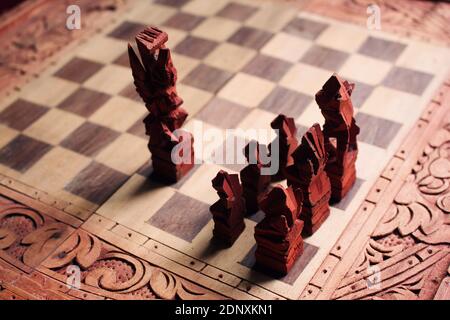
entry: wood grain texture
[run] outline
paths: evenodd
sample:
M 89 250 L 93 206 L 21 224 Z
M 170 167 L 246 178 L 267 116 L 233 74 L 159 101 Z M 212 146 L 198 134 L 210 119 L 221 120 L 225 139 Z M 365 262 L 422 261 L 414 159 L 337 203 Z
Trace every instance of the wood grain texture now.
M 433 42 L 447 45 L 450 44 L 450 31 L 447 26 L 450 18 L 450 4 L 444 1 L 440 2 L 428 1 L 406 0 L 394 1 L 383 0 L 375 2 L 380 6 L 382 17 L 382 29 L 388 31 L 429 42 Z M 344 21 L 350 21 L 365 27 L 367 19 L 366 8 L 374 2 L 370 0 L 309 0 L 306 5 L 302 1 L 294 0 L 277 0 L 275 1 L 297 4 L 303 7 L 304 10 Z

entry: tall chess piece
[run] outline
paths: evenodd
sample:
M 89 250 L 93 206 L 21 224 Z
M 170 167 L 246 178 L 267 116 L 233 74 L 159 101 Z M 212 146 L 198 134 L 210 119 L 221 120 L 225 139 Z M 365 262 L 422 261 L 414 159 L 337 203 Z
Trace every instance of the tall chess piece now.
M 294 163 L 286 169 L 287 179 L 288 184 L 300 189 L 303 196 L 303 206 L 300 217 L 304 222 L 303 236 L 311 236 L 322 224 L 326 220 L 330 213 L 329 202 L 331 194 L 331 188 L 329 179 L 325 170 L 328 158 L 325 148 L 325 143 L 323 134 L 319 124 L 314 124 L 303 136 L 300 144 L 293 154 Z
M 180 129 L 189 114 L 181 106 L 183 100 L 178 96 L 176 88 L 177 72 L 172 62 L 170 50 L 164 46 L 168 39 L 168 34 L 155 27 L 148 27 L 136 36 L 136 42 L 142 63 L 129 43 L 128 48 L 129 57 L 136 90 L 142 98 L 150 114 L 144 120 L 147 135 L 151 136 L 148 146 L 152 156 L 153 173 L 155 177 L 167 182 L 176 182 L 192 168 L 194 164 L 193 135 Z
M 330 78 L 317 93 L 315 97 L 317 103 L 325 119 L 324 129 L 325 143 L 329 158 L 326 167 L 326 171 L 330 179 L 332 190 L 332 201 L 339 201 L 346 195 L 353 185 L 356 179 L 356 171 L 355 164 L 358 152 L 357 137 L 360 131 L 359 127 L 355 123 L 353 107 L 351 99 L 351 95 L 354 88 L 354 84 L 340 78 L 337 74 L 333 74 Z

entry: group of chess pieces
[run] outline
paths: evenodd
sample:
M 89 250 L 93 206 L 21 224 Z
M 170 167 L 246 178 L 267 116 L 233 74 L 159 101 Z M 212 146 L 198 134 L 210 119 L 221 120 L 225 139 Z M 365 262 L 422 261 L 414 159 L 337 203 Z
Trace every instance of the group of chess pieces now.
M 272 153 L 273 142 L 266 147 L 253 140 L 243 150 L 247 160 L 254 159 L 236 175 L 220 170 L 212 181 L 213 188 L 217 191 L 219 198 L 210 208 L 214 222 L 213 237 L 231 247 L 245 228 L 244 217 L 262 210 L 266 215 L 255 227 L 254 235 L 257 245 L 255 256 L 257 267 L 278 275 L 287 274 L 303 251 L 303 237 L 312 236 L 330 215 L 330 203 L 338 202 L 348 193 L 356 179 L 355 163 L 358 151 L 356 137 L 360 131 L 354 120 L 351 96 L 354 86 L 334 73 L 316 94 L 315 99 L 325 120 L 323 127 L 316 123 L 304 135 L 299 143 L 297 139 L 297 130 L 294 119 L 281 114 L 271 122 L 271 127 L 276 130 L 279 159 L 279 171 L 272 175 L 263 174 L 265 164 L 260 161 L 262 152 Z M 137 35 L 136 40 L 140 59 L 129 44 L 130 63 L 137 91 L 143 99 L 150 114 L 143 120 L 150 139 L 148 146 L 152 156 L 153 176 L 168 182 L 176 182 L 193 167 L 194 161 L 193 139 L 190 133 L 177 134 L 189 114 L 180 106 L 184 102 L 176 93 L 177 72 L 172 62 L 170 50 L 164 46 L 169 36 L 156 27 L 148 27 Z M 172 148 L 183 143 L 191 143 L 191 152 L 183 163 L 173 163 L 171 156 Z M 276 182 L 287 180 L 287 188 Z

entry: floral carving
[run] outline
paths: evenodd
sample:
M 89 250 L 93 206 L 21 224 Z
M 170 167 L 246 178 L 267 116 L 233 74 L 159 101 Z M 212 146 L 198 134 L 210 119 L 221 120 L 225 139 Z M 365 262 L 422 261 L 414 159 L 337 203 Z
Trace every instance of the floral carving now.
M 421 242 L 432 244 L 441 244 L 450 243 L 450 133 L 448 128 L 443 128 L 437 133 L 423 153 L 395 199 L 394 203 L 384 217 L 382 222 L 374 232 L 373 237 L 380 237 L 391 233 L 395 230 L 399 232 L 401 236 L 411 235 Z
M 88 294 L 95 298 L 130 299 L 222 299 L 225 298 L 199 286 L 193 284 L 173 274 L 152 265 L 148 262 L 124 252 L 104 242 L 87 232 L 80 230 L 75 230 L 71 227 L 33 209 L 0 196 L 0 257 L 17 267 L 29 273 L 39 271 L 44 274 L 35 276 L 46 277 L 45 284 L 54 281 L 65 284 L 53 286 L 67 290 L 66 283 L 69 276 L 66 272 L 69 266 L 79 267 L 81 284 L 79 293 L 76 289 L 70 291 L 74 296 L 84 298 Z M 26 283 L 30 288 L 35 287 L 38 291 L 42 289 L 50 295 L 57 296 L 64 293 L 42 288 L 38 283 Z M 41 295 L 31 295 L 38 299 Z
M 431 138 L 403 183 L 390 206 L 373 232 L 364 249 L 359 255 L 341 283 L 339 288 L 334 294 L 333 298 L 392 299 L 431 299 L 437 291 L 439 284 L 446 275 L 450 262 L 450 125 L 447 121 Z M 374 272 L 379 272 L 380 283 L 378 288 L 364 283 L 374 276 Z
M 64 282 L 67 278 L 66 271 L 68 266 L 77 265 L 81 270 L 81 290 L 92 291 L 103 296 L 115 299 L 135 299 L 139 298 L 152 299 L 156 298 L 165 299 L 217 299 L 222 297 L 152 265 L 146 261 L 119 250 L 103 242 L 84 231 L 79 230 L 74 233 L 46 260 L 42 264 L 41 271 Z

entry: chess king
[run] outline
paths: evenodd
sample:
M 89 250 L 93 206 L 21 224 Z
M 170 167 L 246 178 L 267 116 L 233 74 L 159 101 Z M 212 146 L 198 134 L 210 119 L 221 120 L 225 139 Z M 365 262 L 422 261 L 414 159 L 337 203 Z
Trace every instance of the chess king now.
M 129 43 L 128 48 L 129 58 L 136 89 L 144 102 L 150 114 L 143 120 L 146 129 L 146 133 L 150 138 L 148 146 L 152 156 L 153 176 L 163 181 L 171 183 L 176 182 L 188 172 L 194 165 L 193 135 L 180 129 L 189 114 L 181 107 L 183 100 L 178 96 L 176 88 L 177 71 L 173 64 L 170 51 L 165 45 L 168 39 L 168 34 L 155 27 L 149 26 L 135 37 L 141 61 Z
M 359 127 L 355 123 L 353 107 L 351 99 L 351 95 L 355 85 L 347 81 L 342 79 L 335 73 L 326 82 L 321 89 L 315 94 L 315 99 L 325 119 L 323 130 L 325 138 L 325 146 L 328 153 L 328 161 L 325 169 L 330 180 L 332 192 L 331 197 L 333 201 L 339 201 L 346 195 L 353 185 L 356 179 L 356 173 L 355 164 L 358 152 L 357 140 L 356 138 L 360 131 Z

